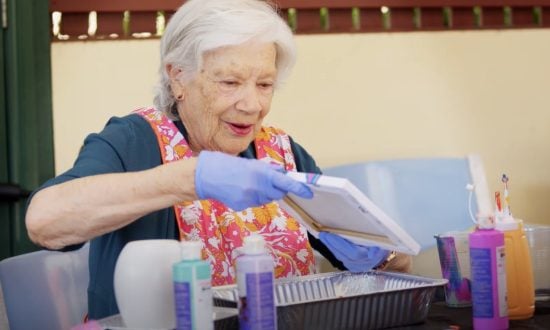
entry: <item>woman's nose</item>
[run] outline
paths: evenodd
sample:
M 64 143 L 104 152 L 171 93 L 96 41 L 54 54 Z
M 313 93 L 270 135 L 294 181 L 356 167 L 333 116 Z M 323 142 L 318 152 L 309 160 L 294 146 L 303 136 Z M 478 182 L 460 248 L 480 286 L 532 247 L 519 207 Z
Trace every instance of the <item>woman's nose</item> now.
M 249 112 L 258 112 L 262 110 L 262 106 L 260 100 L 261 95 L 257 88 L 255 84 L 247 84 L 242 86 L 242 90 L 240 94 L 241 94 L 236 104 L 237 109 L 242 111 Z

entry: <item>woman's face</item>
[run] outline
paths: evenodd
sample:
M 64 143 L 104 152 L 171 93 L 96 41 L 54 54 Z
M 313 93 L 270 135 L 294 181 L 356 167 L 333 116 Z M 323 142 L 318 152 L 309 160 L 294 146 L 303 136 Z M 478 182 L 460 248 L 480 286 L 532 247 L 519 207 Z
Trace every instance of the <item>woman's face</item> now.
M 269 113 L 277 71 L 276 66 L 276 49 L 274 43 L 257 43 L 249 42 L 241 45 L 224 47 L 207 52 L 203 56 L 203 63 L 197 74 L 191 80 L 183 82 L 173 78 L 171 86 L 175 96 L 181 95 L 182 99 L 178 101 L 178 113 L 188 132 L 190 148 L 195 152 L 203 150 L 214 150 L 236 155 L 246 149 L 261 128 L 262 120 Z M 179 73 L 169 69 L 170 75 L 174 77 Z

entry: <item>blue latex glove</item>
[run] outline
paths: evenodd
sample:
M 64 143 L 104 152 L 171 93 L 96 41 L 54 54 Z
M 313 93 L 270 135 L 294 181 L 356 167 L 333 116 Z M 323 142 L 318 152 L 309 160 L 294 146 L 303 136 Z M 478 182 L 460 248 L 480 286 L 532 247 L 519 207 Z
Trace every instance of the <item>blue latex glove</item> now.
M 341 261 L 348 270 L 352 272 L 362 272 L 367 271 L 377 266 L 388 257 L 390 251 L 374 246 L 368 246 L 358 245 L 338 235 L 327 232 L 320 232 L 319 237 L 320 241 L 327 246 L 337 259 Z
M 253 159 L 247 159 L 233 156 L 220 152 L 202 151 L 199 155 L 195 173 L 195 189 L 199 199 L 216 199 L 237 211 L 282 199 L 287 193 L 291 192 L 303 198 L 310 198 L 314 195 L 308 186 L 285 175 L 281 170 L 281 166 L 275 166 Z

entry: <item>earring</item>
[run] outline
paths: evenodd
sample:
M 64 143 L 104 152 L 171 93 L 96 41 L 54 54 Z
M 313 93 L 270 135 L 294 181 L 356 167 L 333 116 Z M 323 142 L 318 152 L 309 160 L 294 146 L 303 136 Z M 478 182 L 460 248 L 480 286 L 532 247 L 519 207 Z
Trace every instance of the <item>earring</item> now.
M 177 106 L 178 105 L 174 104 L 170 111 L 172 115 L 177 117 L 178 115 Z

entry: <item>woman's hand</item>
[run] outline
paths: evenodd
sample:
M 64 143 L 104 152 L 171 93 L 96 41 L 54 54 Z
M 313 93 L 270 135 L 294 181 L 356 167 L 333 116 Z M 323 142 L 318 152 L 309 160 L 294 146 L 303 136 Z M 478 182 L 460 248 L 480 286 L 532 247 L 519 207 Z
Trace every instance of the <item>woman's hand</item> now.
M 358 245 L 338 235 L 327 232 L 319 232 L 319 240 L 327 246 L 337 259 L 339 259 L 349 271 L 356 272 L 362 272 L 370 270 L 382 263 L 389 255 L 390 251 L 374 246 L 368 246 Z
M 309 188 L 304 184 L 294 180 L 267 163 L 253 159 L 246 159 L 229 155 L 221 152 L 202 151 L 199 155 L 195 173 L 195 187 L 197 195 L 200 199 L 216 199 L 237 211 L 282 199 L 287 193 L 291 192 L 303 198 L 310 198 L 314 195 Z
M 374 246 L 368 246 L 358 245 L 338 235 L 327 232 L 319 232 L 319 239 L 329 248 L 336 258 L 340 260 L 349 271 L 356 272 L 363 272 L 374 268 L 382 264 L 390 256 L 390 251 Z M 396 253 L 395 257 L 378 270 L 401 272 L 411 272 L 412 260 L 411 256 L 401 253 Z

